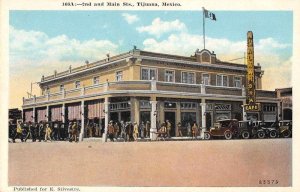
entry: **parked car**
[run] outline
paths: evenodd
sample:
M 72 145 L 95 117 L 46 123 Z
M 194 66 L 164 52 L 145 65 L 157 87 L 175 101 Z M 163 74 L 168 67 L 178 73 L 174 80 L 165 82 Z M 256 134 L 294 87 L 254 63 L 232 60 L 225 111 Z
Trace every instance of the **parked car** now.
M 253 128 L 252 122 L 249 120 L 245 121 L 240 121 L 238 122 L 237 137 L 239 138 L 248 139 L 254 135 L 256 134 L 256 130 L 254 129 Z
M 279 121 L 278 130 L 277 129 L 278 133 L 279 138 L 280 137 L 289 138 L 287 137 L 292 137 L 292 121 L 290 120 L 281 120 L 283 121 Z
M 204 134 L 204 139 L 208 140 L 212 138 L 213 137 L 223 137 L 226 139 L 231 139 L 237 135 L 238 124 L 238 120 L 234 119 L 226 119 L 222 120 L 216 121 L 218 122 L 214 124 L 214 127 L 210 128 L 209 131 L 205 131 Z
M 253 121 L 253 126 L 256 131 L 255 137 L 262 139 L 267 137 L 274 138 L 278 136 L 278 123 L 274 122 L 269 122 L 255 121 L 254 123 Z

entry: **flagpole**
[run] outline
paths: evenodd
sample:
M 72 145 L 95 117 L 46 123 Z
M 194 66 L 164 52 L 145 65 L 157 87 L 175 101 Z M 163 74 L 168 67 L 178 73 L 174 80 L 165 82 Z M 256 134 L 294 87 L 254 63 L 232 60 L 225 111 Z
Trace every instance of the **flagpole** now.
M 204 48 L 205 50 L 205 13 L 204 9 L 205 11 L 204 7 L 202 7 L 203 11 L 203 36 Z

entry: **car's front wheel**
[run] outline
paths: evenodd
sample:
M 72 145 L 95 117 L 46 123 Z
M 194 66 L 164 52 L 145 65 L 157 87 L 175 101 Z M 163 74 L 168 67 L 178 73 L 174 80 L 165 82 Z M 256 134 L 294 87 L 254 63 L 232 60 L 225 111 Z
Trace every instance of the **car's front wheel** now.
M 232 132 L 228 130 L 226 131 L 225 131 L 224 135 L 227 140 L 233 139 L 232 138 Z
M 265 138 L 265 132 L 263 131 L 258 131 L 257 133 L 257 137 L 261 139 Z
M 205 140 L 209 140 L 211 137 L 212 136 L 208 133 L 204 133 L 204 138 Z
M 291 131 L 289 130 L 287 130 L 283 132 L 282 135 L 284 138 L 287 138 L 291 136 Z
M 243 131 L 242 134 L 242 138 L 245 139 L 249 139 L 250 137 L 250 133 L 247 131 Z
M 274 130 L 272 130 L 269 135 L 271 139 L 272 138 L 275 138 L 277 136 L 277 132 Z

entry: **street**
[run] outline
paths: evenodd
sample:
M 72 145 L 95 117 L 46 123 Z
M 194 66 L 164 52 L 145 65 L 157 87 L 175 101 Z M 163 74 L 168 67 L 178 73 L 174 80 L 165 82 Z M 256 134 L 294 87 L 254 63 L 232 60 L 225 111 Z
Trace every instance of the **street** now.
M 61 142 L 9 143 L 9 185 L 16 186 L 20 185 L 69 186 L 193 186 L 197 187 L 204 186 L 259 186 L 263 187 L 292 186 L 292 139 L 278 139 L 227 140 L 189 141 L 131 142 L 115 142 L 103 143 L 99 140 L 95 141 L 86 141 L 79 143 Z

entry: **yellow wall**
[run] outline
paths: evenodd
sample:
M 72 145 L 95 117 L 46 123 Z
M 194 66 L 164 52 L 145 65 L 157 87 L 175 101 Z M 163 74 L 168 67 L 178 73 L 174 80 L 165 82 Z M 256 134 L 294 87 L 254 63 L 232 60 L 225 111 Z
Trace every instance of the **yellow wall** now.
M 137 76 L 134 78 L 139 78 L 139 75 L 135 74 L 136 75 L 132 75 L 132 66 L 121 66 L 123 67 L 118 67 L 116 68 L 103 71 L 84 76 L 85 77 L 77 78 L 71 78 L 67 80 L 62 81 L 58 83 L 53 84 L 49 84 L 50 93 L 52 93 L 59 92 L 60 86 L 62 83 L 64 85 L 64 89 L 67 90 L 75 89 L 75 81 L 79 80 L 80 82 L 80 87 L 85 86 L 85 87 L 94 85 L 93 84 L 93 77 L 97 76 L 101 77 L 100 78 L 99 84 L 105 83 L 108 79 L 108 82 L 112 82 L 116 81 L 116 72 L 118 71 L 122 71 L 123 76 L 122 77 L 123 80 L 131 80 L 135 79 L 131 77 Z M 48 85 L 43 85 L 45 87 Z

